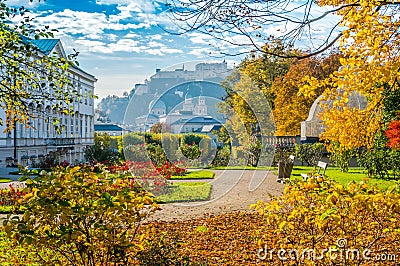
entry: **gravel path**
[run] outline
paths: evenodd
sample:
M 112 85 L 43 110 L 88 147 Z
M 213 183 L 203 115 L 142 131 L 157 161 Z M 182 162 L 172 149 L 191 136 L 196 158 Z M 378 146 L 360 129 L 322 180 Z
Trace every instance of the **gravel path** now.
M 182 220 L 204 217 L 210 215 L 215 215 L 240 211 L 246 212 L 249 211 L 249 206 L 259 200 L 268 200 L 270 195 L 278 196 L 282 194 L 284 185 L 275 181 L 277 178 L 272 171 L 260 170 L 214 170 L 216 179 L 192 180 L 194 182 L 208 182 L 212 184 L 212 193 L 209 201 L 181 203 L 160 204 L 161 210 L 157 211 L 147 219 L 150 221 L 155 220 L 165 221 Z M 25 184 L 18 182 L 12 182 L 13 188 L 22 187 Z M 9 183 L 0 184 L 0 188 L 9 188 Z M 189 180 L 175 181 L 173 182 L 190 182 Z M 4 218 L 5 215 L 0 215 L 0 219 Z
M 270 195 L 278 196 L 282 194 L 284 186 L 283 184 L 276 182 L 277 177 L 271 171 L 261 170 L 256 171 L 252 170 L 213 170 L 216 174 L 216 178 L 212 180 L 203 180 L 201 181 L 209 182 L 213 185 L 211 197 L 210 201 L 202 202 L 181 203 L 161 204 L 161 209 L 151 216 L 148 220 L 161 220 L 165 221 L 178 220 L 183 220 L 211 215 L 241 211 L 249 211 L 249 206 L 259 200 L 268 200 Z

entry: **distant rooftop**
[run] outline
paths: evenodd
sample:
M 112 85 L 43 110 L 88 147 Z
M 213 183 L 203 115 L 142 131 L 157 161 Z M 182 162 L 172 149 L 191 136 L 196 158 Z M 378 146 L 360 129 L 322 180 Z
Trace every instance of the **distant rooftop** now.
M 123 128 L 117 125 L 113 124 L 95 124 L 94 126 L 94 130 L 97 131 L 123 131 Z
M 213 131 L 214 130 L 221 130 L 219 129 L 223 126 L 220 124 L 213 124 L 209 125 L 206 125 L 202 127 L 201 132 L 204 133 L 209 133 Z
M 217 124 L 221 124 L 219 121 L 211 117 L 207 116 L 205 117 L 201 116 L 197 116 L 189 119 L 180 119 L 171 124 L 173 125 L 182 124 L 188 125 L 186 124 L 213 124 L 213 125 Z
M 40 39 L 36 40 L 31 40 L 32 43 L 39 48 L 40 51 L 46 54 L 49 54 L 54 48 L 60 40 L 58 39 Z
M 37 47 L 41 52 L 47 55 L 49 54 L 60 41 L 60 39 L 30 39 L 24 36 L 21 36 L 22 41 L 25 43 L 30 43 Z

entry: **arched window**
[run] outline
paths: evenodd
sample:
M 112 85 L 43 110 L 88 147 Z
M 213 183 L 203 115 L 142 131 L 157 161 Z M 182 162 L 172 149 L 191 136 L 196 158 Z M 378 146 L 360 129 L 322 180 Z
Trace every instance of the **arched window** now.
M 40 105 L 38 105 L 36 109 L 36 113 L 37 127 L 36 126 L 37 135 L 36 133 L 37 138 L 42 138 L 43 134 L 43 113 L 42 106 Z

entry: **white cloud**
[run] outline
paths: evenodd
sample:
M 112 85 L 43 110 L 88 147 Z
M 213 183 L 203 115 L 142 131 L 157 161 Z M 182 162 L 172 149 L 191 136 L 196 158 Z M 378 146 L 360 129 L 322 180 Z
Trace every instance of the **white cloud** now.
M 96 4 L 101 5 L 127 5 L 133 1 L 131 0 L 96 0 Z
M 196 56 L 198 58 L 203 58 L 208 55 L 215 52 L 215 50 L 211 50 L 210 48 L 198 47 L 194 48 L 192 48 L 192 49 L 188 54 Z
M 73 11 L 69 9 L 64 10 L 64 11 L 56 13 L 44 14 L 36 18 L 35 20 L 38 24 L 43 25 L 47 25 L 51 28 L 55 28 L 59 30 L 62 34 L 77 34 L 90 35 L 96 38 L 103 34 L 103 30 L 107 27 L 108 22 L 105 14 L 101 13 L 93 13 L 78 11 Z
M 170 48 L 163 48 L 162 52 L 163 51 L 166 54 L 181 54 L 184 52 L 180 49 Z
M 9 6 L 16 6 L 20 7 L 23 6 L 29 9 L 35 7 L 40 6 L 38 5 L 43 5 L 43 2 L 36 1 L 32 1 L 32 2 L 28 0 L 7 0 L 6 4 Z
M 121 39 L 116 42 L 117 43 L 112 43 L 107 46 L 113 51 L 116 52 L 140 52 L 142 49 L 139 43 L 139 42 L 136 41 L 131 39 Z
M 117 8 L 120 12 L 119 14 L 115 15 L 110 15 L 110 18 L 109 16 L 111 22 L 118 22 L 122 20 L 132 18 L 132 16 L 136 16 L 142 14 L 150 14 L 155 12 L 155 9 L 151 1 L 142 0 L 138 0 L 138 1 L 131 2 L 127 5 L 118 4 Z
M 157 47 L 165 47 L 165 45 L 161 43 L 153 41 L 150 41 L 148 44 L 149 47 L 154 47 L 152 48 Z
M 161 40 L 162 39 L 162 35 L 160 34 L 156 34 L 149 37 L 153 40 Z
M 206 34 L 194 32 L 195 33 L 189 33 L 188 36 L 191 42 L 197 44 L 208 44 L 214 39 L 211 36 Z
M 89 40 L 81 39 L 79 39 L 75 42 L 80 45 L 81 45 L 86 48 L 85 50 L 92 53 L 99 53 L 110 54 L 113 52 L 104 42 Z
M 117 40 L 118 36 L 119 35 L 113 34 L 104 34 L 104 35 L 109 41 L 113 42 Z
M 130 32 L 123 37 L 125 38 L 134 38 L 139 37 L 139 35 L 133 32 Z

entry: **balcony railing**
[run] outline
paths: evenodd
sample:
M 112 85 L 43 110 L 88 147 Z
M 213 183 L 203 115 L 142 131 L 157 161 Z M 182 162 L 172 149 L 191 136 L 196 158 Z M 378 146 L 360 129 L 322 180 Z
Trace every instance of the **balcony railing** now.
M 47 146 L 60 146 L 71 145 L 75 145 L 75 139 L 73 138 L 52 138 L 50 139 L 46 139 L 45 142 Z
M 266 136 L 264 140 L 266 145 L 273 146 L 277 146 L 294 147 L 295 143 L 300 143 L 300 142 L 297 136 Z

